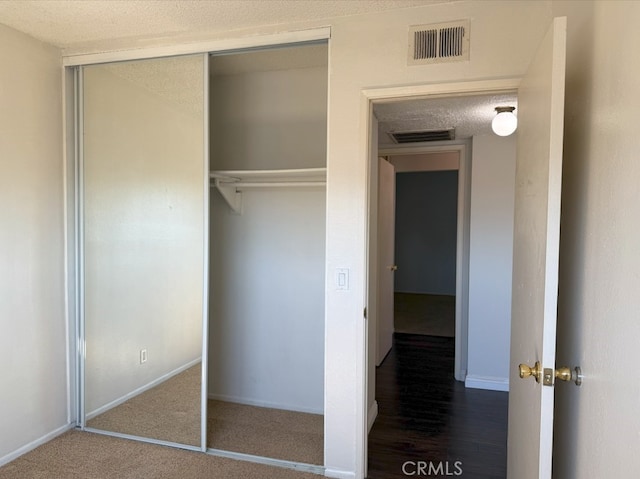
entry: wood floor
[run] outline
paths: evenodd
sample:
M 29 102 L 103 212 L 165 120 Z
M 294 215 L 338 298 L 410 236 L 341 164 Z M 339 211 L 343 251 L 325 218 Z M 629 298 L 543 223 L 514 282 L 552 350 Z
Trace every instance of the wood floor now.
M 393 349 L 376 372 L 376 397 L 379 409 L 378 417 L 369 435 L 369 452 L 368 479 L 406 478 L 409 472 L 415 477 L 437 477 L 458 476 L 464 479 L 502 479 L 506 477 L 506 449 L 508 393 L 469 389 L 453 379 L 454 361 L 454 338 L 395 333 Z M 437 469 L 441 460 L 443 469 L 439 475 Z M 403 473 L 403 464 L 407 461 L 414 461 L 407 464 Z M 422 475 L 416 468 L 423 465 Z M 446 471 L 446 460 L 450 467 Z M 418 464 L 419 460 L 427 464 Z

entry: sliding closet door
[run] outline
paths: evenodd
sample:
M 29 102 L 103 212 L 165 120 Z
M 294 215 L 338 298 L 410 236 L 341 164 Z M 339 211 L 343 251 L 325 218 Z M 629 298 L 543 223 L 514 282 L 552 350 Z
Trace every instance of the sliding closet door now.
M 81 172 L 82 196 L 84 319 L 85 360 L 84 365 L 84 407 L 86 428 L 202 447 L 203 401 L 203 331 L 206 326 L 206 296 L 208 174 L 205 155 L 206 55 L 195 55 L 82 67 L 81 76 L 82 148 Z

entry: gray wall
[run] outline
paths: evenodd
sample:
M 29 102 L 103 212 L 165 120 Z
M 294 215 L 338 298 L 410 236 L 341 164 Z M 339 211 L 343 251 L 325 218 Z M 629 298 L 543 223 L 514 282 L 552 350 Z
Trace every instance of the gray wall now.
M 457 171 L 437 171 L 435 172 L 422 172 L 400 173 L 396 174 L 396 224 L 395 261 L 398 267 L 395 277 L 395 292 L 404 292 L 450 295 L 456 295 L 456 252 L 458 175 Z

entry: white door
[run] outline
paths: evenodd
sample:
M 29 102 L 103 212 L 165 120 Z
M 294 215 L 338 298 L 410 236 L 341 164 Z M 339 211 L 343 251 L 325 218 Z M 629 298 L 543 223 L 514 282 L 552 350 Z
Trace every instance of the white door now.
M 378 320 L 377 327 L 378 343 L 376 361 L 376 365 L 380 365 L 392 347 L 394 327 L 394 279 L 395 265 L 394 261 L 395 233 L 395 167 L 383 158 L 379 158 L 378 213 Z
M 518 90 L 518 114 L 519 119 L 517 153 L 513 277 L 513 284 L 508 446 L 508 479 L 551 479 L 554 388 L 537 383 L 532 377 L 521 379 L 518 372 L 519 362 L 532 366 L 539 360 L 543 368 L 555 368 L 555 357 L 560 220 L 564 104 L 566 18 L 556 18 L 540 46 Z

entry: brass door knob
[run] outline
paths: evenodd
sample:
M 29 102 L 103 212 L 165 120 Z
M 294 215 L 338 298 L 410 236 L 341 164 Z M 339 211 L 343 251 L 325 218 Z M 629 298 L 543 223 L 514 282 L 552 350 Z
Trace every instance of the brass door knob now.
M 575 367 L 573 370 L 568 367 L 562 367 L 555 370 L 555 378 L 559 380 L 570 382 L 574 382 L 578 386 L 582 385 L 583 376 L 580 367 Z
M 537 383 L 540 383 L 541 378 L 542 374 L 542 369 L 541 365 L 538 360 L 533 367 L 529 367 L 528 365 L 522 364 L 519 365 L 519 374 L 520 378 L 534 377 Z
M 399 268 L 398 267 L 397 265 L 391 265 L 393 266 L 389 266 L 389 270 L 394 271 L 395 271 Z
M 543 368 L 538 360 L 533 367 L 523 364 L 519 364 L 519 374 L 520 378 L 534 377 L 537 383 L 541 383 L 545 386 L 553 386 L 556 379 L 562 381 L 573 382 L 578 386 L 582 385 L 583 377 L 580 367 L 575 367 L 573 370 L 567 367 L 562 367 L 557 369 L 547 368 Z

